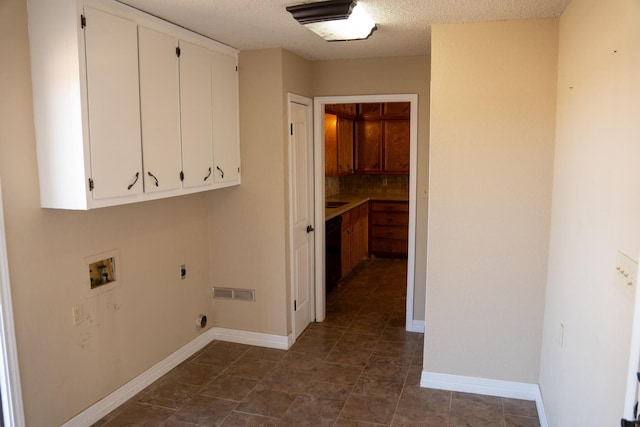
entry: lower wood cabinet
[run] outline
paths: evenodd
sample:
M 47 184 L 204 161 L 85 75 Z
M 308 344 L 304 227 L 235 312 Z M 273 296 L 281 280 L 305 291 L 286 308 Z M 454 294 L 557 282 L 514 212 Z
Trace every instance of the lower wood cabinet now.
M 408 253 L 408 234 L 409 212 L 408 202 L 400 201 L 372 201 L 370 206 L 371 212 L 370 219 L 369 250 L 372 256 L 395 258 L 405 258 Z
M 369 203 L 364 203 L 342 214 L 341 253 L 341 276 L 343 277 L 349 273 L 361 260 L 368 257 L 368 226 Z

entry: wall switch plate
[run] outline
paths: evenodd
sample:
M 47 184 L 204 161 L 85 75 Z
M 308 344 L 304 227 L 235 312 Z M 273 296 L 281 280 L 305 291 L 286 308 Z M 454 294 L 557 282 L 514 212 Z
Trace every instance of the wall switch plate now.
M 428 195 L 429 189 L 427 185 L 422 185 L 420 191 L 420 197 L 423 199 L 427 199 L 428 197 Z
M 72 314 L 73 326 L 77 326 L 78 325 L 82 322 L 83 318 L 83 306 L 81 305 L 77 305 L 73 307 L 72 308 Z
M 632 299 L 634 298 L 635 288 L 637 281 L 637 277 L 638 263 L 622 252 L 618 251 L 616 258 L 614 285 Z
M 180 280 L 185 280 L 186 278 L 186 265 L 184 264 L 183 263 L 180 267 Z

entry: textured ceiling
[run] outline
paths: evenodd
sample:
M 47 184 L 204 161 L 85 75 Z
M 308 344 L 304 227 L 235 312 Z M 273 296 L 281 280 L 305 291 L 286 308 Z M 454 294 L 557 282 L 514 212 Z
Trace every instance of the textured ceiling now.
M 570 0 L 361 0 L 357 2 L 366 9 L 379 26 L 368 40 L 345 42 L 327 42 L 296 22 L 285 8 L 290 5 L 310 2 L 301 0 L 119 0 L 124 3 L 182 26 L 238 49 L 243 50 L 281 47 L 310 60 L 397 56 L 425 55 L 430 53 L 430 28 L 432 23 L 456 23 L 556 17 L 562 13 Z

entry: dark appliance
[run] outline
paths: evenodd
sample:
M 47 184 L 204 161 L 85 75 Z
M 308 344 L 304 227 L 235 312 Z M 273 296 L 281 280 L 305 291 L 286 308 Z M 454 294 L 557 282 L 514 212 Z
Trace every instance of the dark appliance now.
M 326 237 L 325 241 L 326 249 L 325 272 L 325 291 L 328 293 L 337 286 L 339 280 L 341 275 L 341 232 L 342 216 L 338 216 L 332 219 L 331 219 L 326 222 Z

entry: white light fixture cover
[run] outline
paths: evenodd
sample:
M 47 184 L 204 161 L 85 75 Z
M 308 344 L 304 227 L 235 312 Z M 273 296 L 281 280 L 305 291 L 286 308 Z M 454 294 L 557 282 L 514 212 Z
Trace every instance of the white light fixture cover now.
M 350 16 L 346 19 L 317 22 L 305 24 L 305 26 L 326 40 L 331 41 L 360 40 L 368 38 L 375 29 L 376 25 L 372 18 L 370 17 L 361 5 L 356 5 L 353 9 Z
M 357 0 L 326 0 L 310 2 L 291 6 L 286 8 L 300 24 L 305 26 L 326 40 L 331 41 L 359 40 L 368 38 L 377 27 L 374 21 L 361 6 L 357 4 Z

